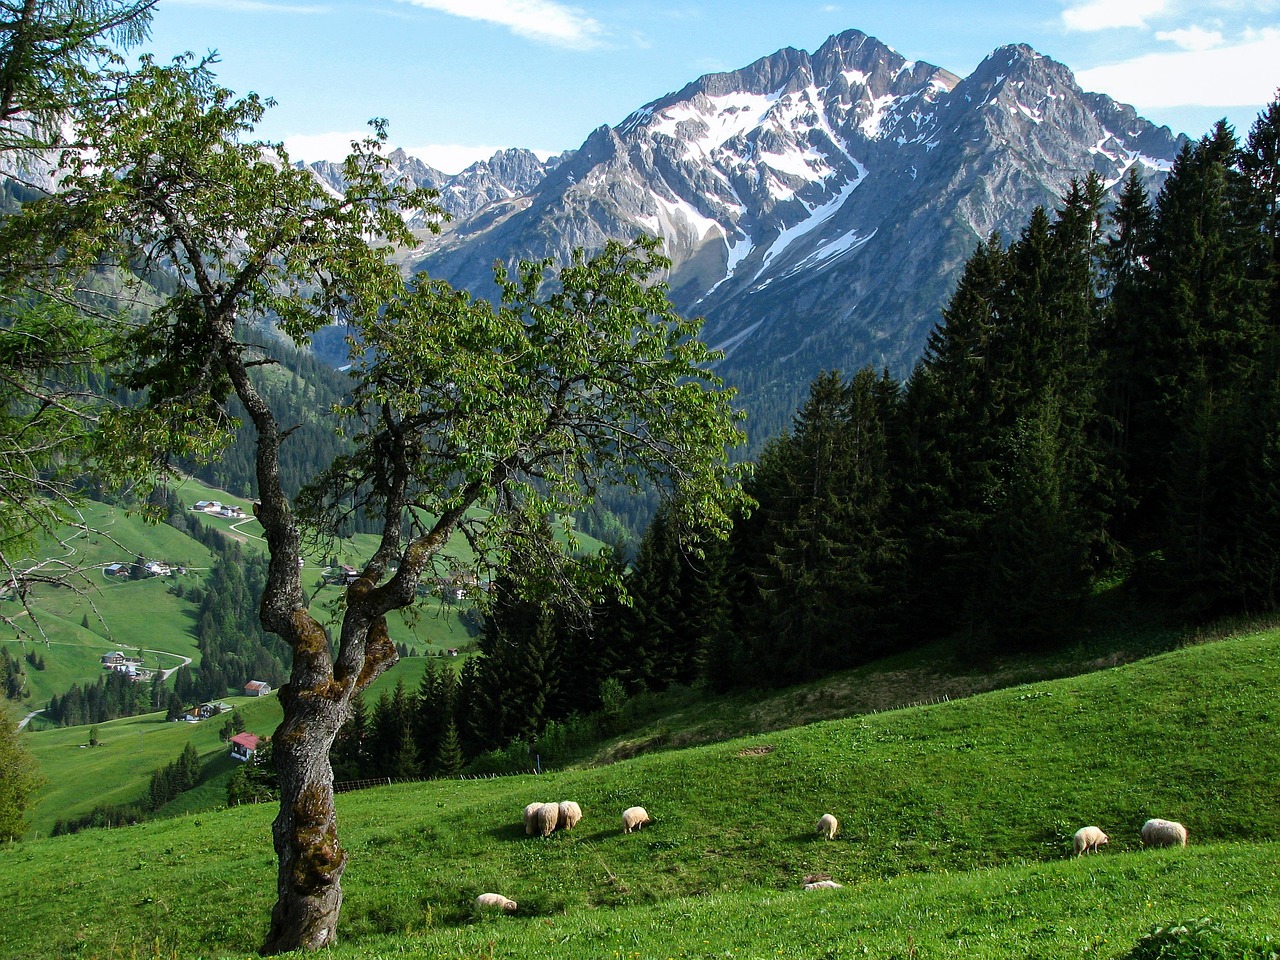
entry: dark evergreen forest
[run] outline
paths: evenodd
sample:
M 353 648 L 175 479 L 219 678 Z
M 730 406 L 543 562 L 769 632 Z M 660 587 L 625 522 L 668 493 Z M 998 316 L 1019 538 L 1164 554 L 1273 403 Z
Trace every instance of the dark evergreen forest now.
M 716 691 L 790 684 L 929 644 L 975 665 L 1001 654 L 1048 651 L 1070 638 L 1084 606 L 1104 582 L 1186 621 L 1275 610 L 1280 601 L 1280 113 L 1279 101 L 1262 113 L 1244 145 L 1224 123 L 1182 151 L 1157 197 L 1149 197 L 1133 170 L 1114 204 L 1096 176 L 1076 182 L 1053 210 L 1037 209 L 1017 238 L 989 237 L 976 248 L 919 361 L 905 383 L 873 369 L 819 374 L 789 426 L 762 449 L 747 487 L 758 506 L 738 518 L 728 541 L 689 542 L 660 507 L 634 550 L 617 547 L 581 563 L 583 577 L 613 564 L 629 596 L 607 592 L 584 610 L 572 583 L 540 588 L 531 572 L 512 567 L 494 583 L 477 654 L 462 664 L 433 659 L 415 692 L 402 687 L 358 709 L 333 746 L 337 780 L 453 774 L 555 754 L 610 730 L 622 701 L 635 694 L 697 684 Z M 211 533 L 200 537 L 221 554 L 213 579 L 199 595 L 202 670 L 176 678 L 185 695 L 214 697 L 250 678 L 284 680 L 283 650 L 256 626 L 257 561 Z M 339 397 L 342 382 L 317 368 L 280 375 L 276 398 L 317 431 L 298 451 L 323 460 L 321 412 Z M 249 464 L 229 455 L 207 479 L 249 493 Z
M 739 518 L 727 543 L 681 544 L 667 512 L 659 509 L 624 577 L 632 602 L 604 601 L 585 615 L 524 587 L 518 570 L 499 582 L 476 657 L 460 673 L 432 668 L 415 695 L 401 689 L 353 719 L 335 747 L 335 768 L 344 776 L 444 774 L 487 750 L 530 753 L 557 739 L 599 731 L 619 696 L 698 683 L 716 691 L 789 684 L 939 641 L 959 661 L 980 664 L 993 655 L 1047 651 L 1069 639 L 1085 605 L 1103 582 L 1186 622 L 1277 609 L 1280 587 L 1280 100 L 1262 113 L 1243 146 L 1225 123 L 1183 150 L 1158 195 L 1151 199 L 1132 170 L 1114 204 L 1096 176 L 1074 183 L 1055 210 L 1037 210 L 1016 239 L 992 236 L 978 246 L 907 382 L 873 370 L 821 373 L 787 430 L 765 445 L 748 488 L 758 507 Z

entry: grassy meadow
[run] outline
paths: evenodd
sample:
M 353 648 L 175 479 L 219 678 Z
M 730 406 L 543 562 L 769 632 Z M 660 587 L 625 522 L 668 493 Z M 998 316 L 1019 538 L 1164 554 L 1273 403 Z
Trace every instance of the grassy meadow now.
M 46 782 L 36 795 L 30 817 L 30 837 L 48 836 L 57 820 L 85 815 L 100 804 L 122 805 L 136 802 L 146 792 L 153 770 L 175 761 L 189 741 L 195 746 L 202 763 L 202 782 L 167 805 L 157 816 L 216 809 L 226 805 L 226 783 L 238 765 L 228 757 L 229 749 L 218 733 L 231 714 L 227 713 L 195 723 L 165 721 L 164 713 L 152 713 L 93 725 L 46 729 L 25 735 L 24 744 L 38 762 Z M 276 695 L 261 698 L 227 697 L 221 701 L 241 712 L 248 731 L 269 737 L 283 718 Z M 415 690 L 426 666 L 426 658 L 406 658 L 376 680 L 365 696 L 370 709 L 384 690 L 389 693 L 399 681 L 410 691 Z M 89 746 L 92 731 L 97 733 L 98 746 Z
M 176 582 L 192 587 L 201 582 L 214 561 L 212 553 L 200 543 L 168 525 L 147 522 L 139 513 L 88 501 L 81 508 L 88 531 L 71 529 L 47 551 L 46 571 L 53 575 L 74 565 L 85 572 L 71 576 L 65 585 L 36 586 L 27 600 L 34 616 L 28 614 L 17 599 L 0 597 L 0 612 L 15 619 L 15 626 L 0 625 L 0 642 L 17 661 L 33 650 L 45 660 L 44 670 L 26 666 L 28 696 L 21 701 L 0 701 L 0 707 L 14 718 L 45 705 L 52 694 L 62 695 L 73 683 L 92 684 L 101 675 L 101 654 L 117 649 L 135 656 L 142 649 L 145 668 L 177 668 L 189 657 L 197 668 L 201 658 L 195 640 L 196 608 L 188 599 L 174 596 L 169 589 Z M 390 617 L 392 639 L 425 655 L 467 645 L 474 637 L 464 618 L 468 607 L 429 596 L 415 611 Z M 334 544 L 328 557 L 317 550 L 307 557 L 317 612 L 340 601 L 340 588 L 321 586 L 321 572 L 331 556 L 344 563 L 360 564 L 374 551 L 374 538 L 362 535 Z M 186 574 L 137 581 L 105 576 L 100 567 L 115 562 L 129 562 L 139 556 L 184 566 Z M 265 549 L 257 522 L 202 515 L 200 519 L 253 550 Z M 176 490 L 186 504 L 211 498 L 248 509 L 251 504 L 188 478 Z
M 1275 744 L 1275 691 L 1280 680 L 1280 632 L 1268 631 L 1190 647 L 1096 673 L 1012 687 L 961 700 L 818 723 L 710 745 L 648 755 L 602 767 L 484 781 L 438 781 L 343 794 L 338 800 L 343 842 L 351 854 L 337 957 L 955 957 L 1123 957 L 1153 925 L 1207 917 L 1232 951 L 1198 956 L 1251 957 L 1246 947 L 1280 931 L 1280 757 Z M 244 957 L 261 941 L 275 883 L 268 806 L 194 814 L 135 827 L 15 844 L 0 855 L 0 881 L 8 907 L 0 916 L 0 957 Z M 524 836 L 519 811 L 530 800 L 577 799 L 586 815 L 576 829 L 544 839 Z M 1187 850 L 1143 851 L 1137 830 L 1151 815 L 1181 820 L 1192 835 Z M 1070 859 L 1071 834 L 1086 823 L 1101 826 L 1112 840 L 1099 856 Z M 515 917 L 475 917 L 470 900 L 483 891 L 501 892 L 521 903 Z M 621 835 L 617 814 L 632 804 L 645 805 L 655 822 L 638 834 Z M 812 828 L 823 811 L 839 816 L 843 829 L 834 841 L 817 840 Z M 834 877 L 841 890 L 803 892 L 805 877 Z

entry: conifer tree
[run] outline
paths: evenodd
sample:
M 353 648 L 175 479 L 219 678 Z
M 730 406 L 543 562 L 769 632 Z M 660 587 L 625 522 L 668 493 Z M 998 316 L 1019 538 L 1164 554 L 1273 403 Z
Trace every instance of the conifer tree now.
M 885 647 L 879 610 L 888 580 L 897 576 L 898 547 L 889 512 L 891 493 L 887 426 L 895 414 L 898 394 L 867 368 L 846 384 L 838 373 L 823 373 L 811 386 L 808 400 L 796 417 L 792 431 L 767 447 L 749 490 L 759 503 L 758 519 L 744 531 L 756 554 L 747 568 L 753 584 L 743 605 L 749 634 L 747 643 L 756 674 L 773 682 L 792 680 L 868 658 Z
M 359 780 L 372 775 L 368 767 L 369 714 L 363 695 L 353 698 L 350 717 L 340 729 L 331 751 L 331 761 L 335 781 Z
M 912 531 L 903 592 L 903 628 L 918 635 L 933 636 L 948 632 L 974 607 L 976 586 L 971 571 L 980 556 L 979 537 L 990 516 L 989 494 L 1000 458 L 995 428 L 1004 402 L 999 395 L 995 353 L 992 345 L 1010 265 L 1001 238 L 994 233 L 972 253 L 938 326 L 930 333 L 924 354 L 905 387 L 901 416 L 901 493 L 897 508 L 900 529 Z
M 456 777 L 462 770 L 464 763 L 464 759 L 461 749 L 456 725 L 451 720 L 446 727 L 432 765 L 436 774 L 441 777 Z
M 687 630 L 686 615 L 693 603 L 684 593 L 687 580 L 682 569 L 686 560 L 669 508 L 663 507 L 655 514 L 642 538 L 627 581 L 627 588 L 633 603 L 625 619 L 629 654 L 618 666 L 617 676 L 634 689 L 664 689 L 673 682 L 690 682 L 695 670 L 698 655 L 697 640 Z
M 454 724 L 453 720 L 456 678 L 451 668 L 445 666 L 439 667 L 429 659 L 426 668 L 422 676 L 413 705 L 413 737 L 418 757 L 423 760 L 423 773 L 430 775 L 436 772 L 434 765 L 447 729 Z M 455 726 L 454 735 L 456 740 L 457 732 Z

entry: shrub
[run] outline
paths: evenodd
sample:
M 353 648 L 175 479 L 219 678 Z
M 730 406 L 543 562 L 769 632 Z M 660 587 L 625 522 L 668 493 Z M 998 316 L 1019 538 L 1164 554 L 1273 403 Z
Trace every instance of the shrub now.
M 1231 936 L 1214 920 L 1208 917 L 1156 927 L 1142 936 L 1123 960 L 1277 960 L 1280 956 L 1280 946 L 1269 937 L 1258 940 Z

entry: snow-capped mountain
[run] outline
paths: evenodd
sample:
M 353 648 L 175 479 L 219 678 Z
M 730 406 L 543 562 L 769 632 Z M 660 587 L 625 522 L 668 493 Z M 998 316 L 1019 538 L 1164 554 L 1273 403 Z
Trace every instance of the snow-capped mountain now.
M 402 149 L 396 149 L 389 154 L 388 176 L 395 179 L 406 179 L 416 186 L 434 189 L 439 193 L 438 203 L 454 221 L 464 220 L 490 204 L 509 200 L 525 195 L 535 187 L 570 154 L 553 157 L 544 162 L 529 150 L 513 148 L 497 152 L 487 160 L 474 163 L 456 175 L 446 174 L 411 156 Z M 320 161 L 306 165 L 324 182 L 339 192 L 345 185 L 341 164 L 328 161 Z M 412 227 L 423 227 L 420 218 L 409 222 Z
M 814 53 L 786 48 L 739 71 L 708 75 L 633 112 L 615 127 L 601 126 L 577 151 L 518 185 L 487 169 L 475 182 L 503 186 L 418 252 L 414 267 L 485 295 L 492 292 L 490 266 L 495 259 L 566 258 L 570 249 L 646 232 L 660 235 L 674 264 L 668 280 L 677 307 L 707 318 L 703 339 L 726 352 L 722 372 L 749 395 L 763 391 L 797 395 L 820 369 L 883 365 L 904 374 L 915 359 L 969 252 L 993 230 L 1014 236 L 1036 205 L 1053 205 L 1072 180 L 1094 169 L 1115 184 L 1132 164 L 1157 183 L 1180 149 L 1181 139 L 1104 96 L 1082 92 L 1068 68 L 1024 46 L 1001 47 L 964 80 L 933 64 L 909 61 L 874 38 L 853 30 L 831 38 Z

